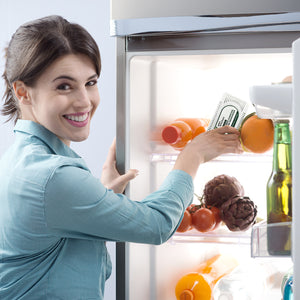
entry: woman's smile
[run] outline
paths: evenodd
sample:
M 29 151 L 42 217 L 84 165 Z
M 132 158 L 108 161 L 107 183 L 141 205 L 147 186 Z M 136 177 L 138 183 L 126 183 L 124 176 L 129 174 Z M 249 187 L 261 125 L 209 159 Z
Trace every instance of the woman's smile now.
M 87 125 L 89 121 L 89 112 L 81 112 L 83 113 L 80 113 L 66 114 L 62 116 L 67 120 L 67 122 L 73 126 L 78 127 L 83 127 Z

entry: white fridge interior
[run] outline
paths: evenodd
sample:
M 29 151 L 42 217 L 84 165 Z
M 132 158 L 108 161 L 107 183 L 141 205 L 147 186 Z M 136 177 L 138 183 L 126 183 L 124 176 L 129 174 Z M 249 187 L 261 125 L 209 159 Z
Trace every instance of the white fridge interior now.
M 248 114 L 254 111 L 249 98 L 249 87 L 255 85 L 267 85 L 280 82 L 293 73 L 293 59 L 290 47 L 282 48 L 225 49 L 178 51 L 147 51 L 126 53 L 126 103 L 125 110 L 127 118 L 125 124 L 127 133 L 125 142 L 127 155 L 124 167 L 140 169 L 140 175 L 130 183 L 127 193 L 132 200 L 141 200 L 148 194 L 156 190 L 171 169 L 178 152 L 160 140 L 160 131 L 163 126 L 179 117 L 212 118 L 215 110 L 224 93 L 228 93 L 249 103 Z M 127 299 L 175 300 L 175 286 L 180 277 L 189 272 L 195 271 L 198 265 L 216 253 L 229 254 L 237 258 L 240 263 L 254 260 L 274 265 L 278 271 L 278 276 L 274 283 L 273 287 L 269 286 L 260 299 L 281 299 L 279 278 L 293 265 L 290 257 L 282 257 L 278 258 L 262 257 L 251 258 L 251 230 L 244 232 L 230 232 L 223 224 L 218 230 L 204 234 L 193 230 L 186 233 L 178 233 L 166 243 L 160 246 L 151 246 L 128 243 L 126 247 L 126 273 Z M 259 218 L 266 220 L 266 184 L 272 169 L 272 150 L 262 154 L 245 153 L 241 155 L 224 155 L 208 163 L 201 165 L 194 183 L 196 193 L 201 196 L 205 183 L 218 175 L 225 174 L 236 177 L 244 187 L 245 193 L 257 205 Z M 194 203 L 198 202 L 195 196 Z

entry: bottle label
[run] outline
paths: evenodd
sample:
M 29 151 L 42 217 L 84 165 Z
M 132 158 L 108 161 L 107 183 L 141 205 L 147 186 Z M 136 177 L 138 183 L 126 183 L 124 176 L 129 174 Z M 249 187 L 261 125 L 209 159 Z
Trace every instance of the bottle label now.
M 207 129 L 210 130 L 221 127 L 227 125 L 234 127 L 238 130 L 246 114 L 248 107 L 248 103 L 244 101 L 226 93 L 224 94 L 222 99 L 219 103 L 215 113 Z

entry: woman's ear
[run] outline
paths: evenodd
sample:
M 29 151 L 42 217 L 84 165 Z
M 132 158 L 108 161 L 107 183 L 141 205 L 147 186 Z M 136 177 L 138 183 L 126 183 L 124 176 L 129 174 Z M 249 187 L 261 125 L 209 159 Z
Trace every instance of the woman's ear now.
M 21 103 L 26 105 L 30 105 L 31 103 L 28 88 L 25 84 L 24 82 L 20 81 L 15 81 L 13 84 L 13 89 L 15 94 L 17 98 L 20 102 Z

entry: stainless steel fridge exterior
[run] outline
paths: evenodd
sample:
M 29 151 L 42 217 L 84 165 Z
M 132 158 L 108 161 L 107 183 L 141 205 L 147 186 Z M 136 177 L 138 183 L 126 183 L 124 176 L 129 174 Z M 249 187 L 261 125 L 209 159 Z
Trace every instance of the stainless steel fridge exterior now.
M 111 19 L 115 20 L 118 19 L 144 18 L 155 17 L 184 16 L 216 15 L 228 15 L 251 14 L 260 14 L 284 12 L 292 12 L 300 10 L 300 3 L 296 0 L 288 0 L 284 1 L 276 0 L 256 0 L 248 1 L 226 0 L 222 1 L 216 0 L 206 1 L 208 0 L 188 0 L 184 1 L 180 0 L 166 0 L 162 1 L 158 0 L 147 1 L 143 0 L 111 0 Z

